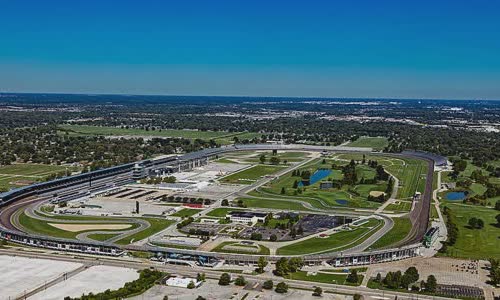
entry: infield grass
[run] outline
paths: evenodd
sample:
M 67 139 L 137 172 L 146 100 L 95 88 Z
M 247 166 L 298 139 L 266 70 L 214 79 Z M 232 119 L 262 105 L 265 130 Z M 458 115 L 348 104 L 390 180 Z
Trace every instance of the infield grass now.
M 361 243 L 378 230 L 383 222 L 377 219 L 371 219 L 363 225 L 350 230 L 346 230 L 331 234 L 327 237 L 314 237 L 276 249 L 278 255 L 295 255 L 326 252 L 333 251 L 339 251 L 353 247 Z
M 387 247 L 396 243 L 400 241 L 406 237 L 410 231 L 411 227 L 412 227 L 410 219 L 405 217 L 399 218 L 393 218 L 394 224 L 391 230 L 384 235 L 369 248 L 372 249 L 379 249 Z

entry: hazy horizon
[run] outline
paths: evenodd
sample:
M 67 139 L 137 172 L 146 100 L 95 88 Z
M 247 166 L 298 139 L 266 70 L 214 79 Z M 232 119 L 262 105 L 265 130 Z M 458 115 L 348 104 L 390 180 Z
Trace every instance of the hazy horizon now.
M 482 0 L 474 2 L 449 0 L 409 2 L 360 0 L 351 2 L 315 1 L 253 1 L 248 3 L 222 0 L 210 1 L 121 1 L 119 6 L 113 1 L 68 2 L 60 0 L 37 1 L 3 3 L 4 16 L 0 20 L 0 32 L 3 44 L 0 50 L 0 92 L 41 93 L 168 95 L 192 95 L 280 97 L 363 98 L 487 100 L 500 100 L 500 40 L 496 37 L 500 31 L 499 2 Z

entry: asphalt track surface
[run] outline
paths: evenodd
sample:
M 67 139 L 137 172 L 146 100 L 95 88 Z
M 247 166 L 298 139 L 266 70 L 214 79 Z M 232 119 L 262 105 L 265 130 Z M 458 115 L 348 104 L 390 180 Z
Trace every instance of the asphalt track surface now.
M 417 243 L 421 242 L 424 236 L 427 231 L 430 213 L 430 209 L 432 198 L 432 190 L 434 171 L 434 162 L 428 159 L 418 158 L 428 162 L 428 168 L 426 176 L 426 181 L 424 193 L 422 195 L 420 200 L 416 202 L 414 209 L 410 213 L 410 219 L 412 226 L 409 233 L 406 238 L 399 242 L 395 246 L 400 246 Z

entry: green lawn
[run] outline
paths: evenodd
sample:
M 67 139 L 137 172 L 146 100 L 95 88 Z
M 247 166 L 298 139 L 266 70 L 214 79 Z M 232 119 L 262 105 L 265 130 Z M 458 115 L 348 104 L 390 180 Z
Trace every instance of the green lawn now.
M 140 218 L 149 222 L 151 226 L 150 227 L 135 234 L 125 238 L 117 241 L 116 243 L 123 245 L 128 244 L 135 241 L 140 241 L 165 229 L 174 223 L 175 221 L 163 219 L 155 218 Z
M 237 210 L 241 210 L 242 209 L 226 207 L 220 207 L 222 208 L 217 208 L 207 213 L 206 216 L 212 217 L 225 218 L 228 212 Z
M 375 150 L 383 150 L 387 145 L 388 147 L 388 139 L 385 137 L 368 137 L 362 136 L 364 137 L 360 137 L 355 141 L 348 143 L 347 146 L 354 147 L 365 147 L 372 148 Z
M 321 252 L 338 251 L 352 247 L 362 242 L 378 230 L 378 228 L 382 225 L 382 221 L 375 219 L 370 219 L 367 223 L 352 230 L 341 231 L 333 234 L 325 238 L 317 237 L 313 237 L 300 242 L 294 243 L 277 249 L 277 255 L 296 255 Z
M 459 231 L 459 234 L 455 245 L 448 247 L 448 251 L 446 255 L 454 257 L 477 259 L 500 258 L 500 228 L 496 224 L 495 216 L 499 214 L 500 212 L 490 208 L 468 205 L 447 203 L 444 205 L 450 208 L 455 216 Z M 479 218 L 483 220 L 485 225 L 483 229 L 470 229 L 468 226 L 468 220 L 473 217 Z
M 300 271 L 293 273 L 289 273 L 285 278 L 289 279 L 305 281 L 322 283 L 333 284 L 337 284 L 348 285 L 359 286 L 363 279 L 363 275 L 358 274 L 359 279 L 358 283 L 350 283 L 346 282 L 347 276 L 348 275 L 340 274 L 316 273 L 316 275 L 310 275 L 308 276 L 306 271 Z
M 89 238 L 98 241 L 105 241 L 118 235 L 116 234 L 92 234 L 88 235 Z
M 171 215 L 171 216 L 184 217 L 189 217 L 201 212 L 203 211 L 199 209 L 194 209 L 184 208 L 177 212 Z
M 483 195 L 485 191 L 486 193 L 487 187 L 481 184 L 477 183 L 472 183 L 470 187 L 470 191 L 472 192 L 472 196 L 477 195 Z
M 53 226 L 49 225 L 49 222 L 29 217 L 23 212 L 19 214 L 19 222 L 27 231 L 44 235 L 63 238 L 75 239 L 79 233 L 91 231 L 96 231 L 94 230 L 89 230 L 74 232 L 59 229 Z M 129 230 L 137 227 L 137 224 L 130 224 L 133 225 L 125 230 Z M 99 231 L 117 231 L 115 230 L 99 229 Z M 53 223 L 58 223 L 56 218 Z M 80 223 L 72 223 L 77 225 Z M 82 225 L 89 223 L 81 223 Z M 128 224 L 124 222 L 123 224 Z
M 260 179 L 261 177 L 275 173 L 284 168 L 284 166 L 262 165 L 257 165 L 252 167 L 236 173 L 232 174 L 221 179 L 221 181 L 226 183 L 247 184 L 251 184 L 256 181 Z
M 355 270 L 359 273 L 365 272 L 369 269 L 366 267 L 345 267 L 343 268 L 327 269 L 323 269 L 319 270 L 322 272 L 339 273 L 346 273 L 346 274 L 348 273 L 343 271 L 346 269 L 350 271 Z
M 299 203 L 290 201 L 282 200 L 257 199 L 255 198 L 240 198 L 248 207 L 267 208 L 276 209 L 280 209 L 292 211 L 310 211 Z
M 302 179 L 298 176 L 292 176 L 292 171 L 282 175 L 279 179 L 273 180 L 258 190 L 250 193 L 252 196 L 263 197 L 277 197 L 298 200 L 308 202 L 312 205 L 319 208 L 324 208 L 320 201 L 332 206 L 342 206 L 335 200 L 348 200 L 347 206 L 351 207 L 372 208 L 380 206 L 380 203 L 367 201 L 368 194 L 372 190 L 379 190 L 383 191 L 386 187 L 386 183 L 366 185 L 365 184 L 352 187 L 345 185 L 340 189 L 335 189 L 320 190 L 320 181 L 301 189 L 304 191 L 300 194 L 296 194 L 296 189 L 293 188 L 295 180 L 299 182 Z M 313 174 L 317 169 L 324 168 L 329 168 L 334 160 L 327 160 L 326 164 L 322 164 L 323 159 L 317 159 L 300 168 L 300 170 L 310 170 Z M 327 179 L 342 179 L 342 174 L 340 170 L 334 169 Z M 369 172 L 363 165 L 360 169 L 360 173 L 367 172 L 367 177 Z M 285 187 L 285 194 L 281 195 L 281 189 Z M 359 195 L 350 191 L 351 188 L 356 191 Z M 339 161 L 334 161 L 339 165 Z M 273 195 L 266 195 L 268 193 Z
M 257 151 L 259 152 L 251 151 L 240 151 L 234 152 L 224 154 L 222 158 L 229 160 L 236 159 L 242 162 L 247 163 L 260 163 L 260 157 L 263 153 L 266 157 L 266 164 L 269 164 L 269 159 L 273 156 L 271 151 Z M 302 161 L 307 158 L 308 154 L 307 152 L 289 151 L 279 151 L 275 156 L 281 159 L 281 163 L 287 162 L 289 163 L 294 162 L 298 162 Z
M 365 155 L 365 160 L 376 160 L 379 164 L 383 165 L 386 170 L 400 180 L 400 186 L 398 190 L 398 198 L 403 199 L 412 197 L 415 193 L 417 191 L 423 192 L 425 185 L 425 178 L 428 167 L 427 162 L 418 159 L 398 158 L 387 155 Z M 357 161 L 361 161 L 363 157 L 363 154 L 353 153 L 337 154 L 337 158 L 346 161 L 353 159 Z
M 410 211 L 412 206 L 412 202 L 402 201 L 400 201 L 395 203 L 390 204 L 386 207 L 384 211 L 405 212 L 406 212 Z
M 119 136 L 123 135 L 136 136 L 154 136 L 173 137 L 193 139 L 199 138 L 200 139 L 206 139 L 219 138 L 230 135 L 232 134 L 228 132 L 199 131 L 195 130 L 179 130 L 175 129 L 151 130 L 147 130 L 136 128 L 128 128 L 130 129 L 116 127 L 98 126 L 76 125 L 61 125 L 59 128 L 73 134 L 88 135 L 94 135 Z
M 406 237 L 410 231 L 411 227 L 412 227 L 411 222 L 408 218 L 402 217 L 400 218 L 393 218 L 394 224 L 391 230 L 383 236 L 370 247 L 370 249 L 379 249 L 387 247 L 396 243 L 400 241 Z
M 255 247 L 253 247 L 249 245 L 244 245 L 237 242 L 227 241 L 229 242 L 225 242 L 221 243 L 211 250 L 211 252 L 230 253 L 246 254 L 265 255 L 269 255 L 270 253 L 270 249 L 262 245 L 257 245 L 260 247 L 259 251 L 255 252 L 250 250 L 245 252 L 245 248 L 251 249 Z M 240 250 L 223 249 L 224 247 L 230 245 L 238 245 L 238 247 L 242 249 Z
M 239 140 L 251 139 L 255 137 L 260 137 L 261 133 L 243 132 L 206 131 L 170 129 L 154 130 L 147 130 L 136 128 L 129 128 L 129 129 L 117 127 L 96 126 L 78 125 L 61 125 L 59 127 L 61 135 L 67 132 L 71 135 L 93 135 L 116 136 L 155 136 L 194 139 L 202 139 L 207 140 L 214 139 L 216 142 L 224 144 L 229 144 L 233 142 L 234 137 L 238 137 Z
M 39 181 L 44 180 L 48 176 L 52 174 L 63 172 L 67 170 L 71 172 L 79 170 L 76 168 L 57 165 L 31 164 L 18 163 L 10 165 L 0 166 L 0 190 L 9 190 L 7 189 L 18 187 L 23 185 L 22 181 L 26 181 L 26 183 Z

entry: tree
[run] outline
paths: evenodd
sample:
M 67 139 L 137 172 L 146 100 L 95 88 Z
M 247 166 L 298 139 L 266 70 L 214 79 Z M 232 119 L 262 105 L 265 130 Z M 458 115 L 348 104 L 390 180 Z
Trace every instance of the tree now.
M 349 275 L 347 276 L 346 281 L 352 283 L 358 283 L 359 279 L 359 277 L 357 273 L 357 271 L 356 269 L 352 269 Z
M 295 180 L 292 186 L 292 188 L 296 189 L 298 186 L 298 182 L 299 181 Z
M 271 236 L 270 234 L 269 240 L 273 242 L 277 241 L 277 237 L 276 234 L 272 234 Z
M 315 296 L 321 296 L 323 292 L 322 288 L 320 287 L 315 287 L 315 288 L 312 295 Z
M 419 275 L 418 270 L 414 267 L 409 267 L 405 272 L 404 274 L 408 276 L 409 276 L 412 281 L 413 282 L 417 282 L 419 279 Z
M 240 286 L 244 286 L 246 285 L 246 281 L 243 276 L 238 276 L 234 282 L 235 285 Z
M 477 220 L 479 220 L 475 217 L 473 217 L 469 219 L 468 222 L 469 226 L 472 228 L 476 228 Z
M 477 224 L 477 228 L 480 229 L 484 228 L 484 221 L 482 219 L 478 218 Z
M 286 258 L 282 257 L 276 262 L 275 267 L 274 274 L 278 276 L 283 276 L 288 274 L 289 270 L 288 260 Z
M 207 299 L 200 295 L 195 299 L 198 300 L 205 300 Z
M 275 290 L 278 293 L 287 293 L 288 289 L 288 285 L 285 282 L 281 282 L 277 284 Z
M 499 210 L 500 212 L 500 200 L 497 200 L 495 204 L 495 210 Z
M 194 289 L 195 287 L 195 285 L 193 281 L 190 281 L 187 286 L 188 289 Z
M 221 202 L 221 206 L 229 206 L 229 203 L 227 199 L 223 199 Z
M 280 194 L 281 193 L 282 194 L 286 194 L 286 192 L 285 187 L 282 187 L 281 190 Z
M 168 300 L 168 295 L 165 295 L 163 298 L 163 300 Z
M 273 282 L 272 280 L 268 280 L 263 283 L 263 287 L 264 289 L 268 289 L 269 290 L 273 288 Z
M 197 276 L 197 281 L 205 281 L 206 278 L 205 273 L 198 273 Z
M 353 296 L 353 300 L 361 300 L 362 298 L 363 297 L 359 294 L 354 294 Z
M 270 163 L 274 165 L 278 165 L 280 162 L 281 161 L 279 157 L 274 156 L 270 158 Z
M 437 281 L 434 275 L 429 275 L 425 284 L 425 290 L 429 292 L 435 292 L 437 287 Z
M 267 260 L 264 256 L 260 256 L 257 263 L 258 269 L 257 267 L 257 272 L 260 273 L 264 273 L 264 270 L 265 268 L 268 264 Z
M 253 232 L 250 237 L 251 240 L 258 240 L 258 241 L 262 240 L 262 234 L 257 232 Z
M 298 236 L 299 235 L 303 235 L 304 231 L 302 225 L 303 224 L 299 224 L 297 231 Z
M 471 217 L 468 222 L 469 226 L 473 229 L 482 229 L 484 226 L 484 221 L 482 219 L 474 217 Z
M 261 154 L 259 158 L 261 164 L 264 164 L 266 160 L 266 158 L 265 154 Z
M 288 265 L 290 272 L 296 272 L 300 270 L 303 267 L 304 263 L 302 258 L 298 257 L 293 257 L 289 259 L 288 264 Z
M 497 223 L 497 227 L 498 225 L 500 228 L 500 214 L 499 214 L 495 217 L 496 219 Z
M 229 274 L 228 273 L 224 273 L 222 274 L 221 274 L 218 284 L 221 285 L 225 286 L 230 284 L 231 278 Z

